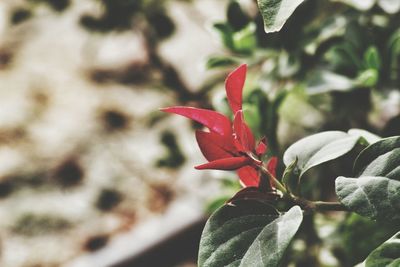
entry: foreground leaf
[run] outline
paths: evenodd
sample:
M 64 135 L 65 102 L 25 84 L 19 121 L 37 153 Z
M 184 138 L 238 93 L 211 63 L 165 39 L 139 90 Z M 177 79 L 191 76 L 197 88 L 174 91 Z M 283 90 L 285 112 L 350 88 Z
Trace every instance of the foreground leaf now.
M 396 267 L 400 266 L 400 232 L 399 232 L 391 238 L 385 242 L 371 253 L 366 260 L 365 266 L 368 267 Z
M 398 212 L 400 207 L 400 137 L 391 137 L 379 141 L 371 145 L 362 151 L 355 162 L 354 171 L 358 178 L 352 178 L 340 177 L 336 179 L 336 192 L 341 202 L 351 210 L 371 219 L 379 221 L 391 221 L 396 223 L 400 223 L 400 213 Z
M 264 27 L 266 33 L 278 31 L 281 29 L 287 20 L 293 13 L 295 10 L 304 0 L 258 0 L 258 5 L 264 20 Z
M 200 267 L 240 266 L 270 267 L 279 266 L 285 251 L 300 225 L 302 220 L 302 211 L 297 205 L 284 214 L 280 216 L 276 210 L 269 205 L 256 201 L 248 200 L 246 201 L 238 201 L 231 205 L 226 205 L 213 214 L 208 221 L 203 232 L 200 244 L 199 259 L 198 263 Z
M 392 137 L 383 139 L 382 140 L 371 145 L 361 152 L 356 161 L 354 167 L 354 172 L 359 176 L 383 176 L 400 181 L 400 136 L 396 137 Z
M 289 147 L 285 152 L 283 158 L 284 163 L 287 167 L 296 160 L 297 160 L 295 171 L 300 177 L 308 170 L 313 167 L 340 157 L 351 151 L 361 140 L 366 141 L 362 136 L 365 133 L 357 131 L 355 132 L 349 131 L 348 133 L 339 131 L 328 131 L 309 136 L 298 141 Z
M 384 177 L 370 176 L 363 176 L 365 177 L 354 178 L 338 177 L 336 180 L 336 193 L 340 201 L 348 208 L 352 211 L 354 211 L 361 215 L 377 221 L 387 221 L 400 222 L 400 214 L 398 211 L 400 207 L 400 182 L 395 180 Z

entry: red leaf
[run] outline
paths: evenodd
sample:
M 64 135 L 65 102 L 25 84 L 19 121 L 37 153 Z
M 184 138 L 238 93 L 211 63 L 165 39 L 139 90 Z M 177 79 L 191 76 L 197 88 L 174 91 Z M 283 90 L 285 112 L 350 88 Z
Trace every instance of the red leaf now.
M 218 134 L 212 132 L 196 131 L 196 139 L 201 151 L 206 159 L 209 161 L 212 161 L 223 158 L 228 158 L 234 156 L 236 150 L 232 143 L 232 138 L 225 137 Z
M 276 169 L 278 162 L 278 161 L 277 157 L 271 157 L 268 162 L 267 165 L 267 169 L 275 178 L 276 176 Z
M 245 82 L 247 69 L 247 65 L 243 64 L 229 74 L 225 82 L 225 84 L 226 92 L 229 104 L 234 115 L 237 111 L 242 109 L 242 95 L 243 87 Z
M 263 155 L 267 150 L 267 147 L 265 138 L 263 138 L 259 143 L 256 148 L 256 154 L 259 156 Z
M 202 124 L 208 128 L 212 131 L 221 135 L 228 136 L 232 135 L 231 123 L 229 119 L 224 115 L 217 112 L 211 110 L 201 109 L 190 107 L 175 106 L 177 107 L 162 108 L 161 111 L 180 115 L 196 121 Z
M 247 157 L 229 157 L 231 158 L 226 158 L 220 159 L 204 164 L 195 167 L 196 169 L 201 170 L 206 169 L 227 170 L 235 170 L 240 168 L 250 163 L 251 159 Z
M 234 122 L 234 130 L 235 134 L 241 145 L 244 149 L 244 152 L 249 152 L 253 150 L 255 146 L 255 140 L 253 135 L 250 129 L 246 124 L 244 121 L 244 118 L 243 113 L 240 109 L 235 115 Z
M 237 170 L 238 175 L 239 175 L 242 186 L 247 187 L 253 186 L 258 187 L 260 179 L 258 171 L 254 168 L 250 166 L 245 166 Z

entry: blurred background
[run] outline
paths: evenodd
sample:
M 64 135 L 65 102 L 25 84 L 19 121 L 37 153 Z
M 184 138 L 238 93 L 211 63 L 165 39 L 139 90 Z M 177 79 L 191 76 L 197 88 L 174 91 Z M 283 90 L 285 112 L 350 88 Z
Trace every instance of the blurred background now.
M 192 132 L 198 126 L 183 118 L 160 113 L 158 108 L 175 105 L 187 105 L 215 109 L 229 115 L 223 85 L 226 74 L 242 63 L 250 64 L 245 90 L 245 117 L 258 137 L 267 136 L 271 154 L 279 156 L 290 143 L 308 134 L 324 130 L 344 130 L 361 127 L 381 136 L 400 134 L 399 58 L 400 54 L 400 6 L 396 1 L 312 0 L 304 2 L 280 33 L 264 34 L 262 20 L 254 0 L 1 0 L 0 8 L 0 267 L 91 266 L 195 266 L 198 241 L 206 216 L 241 188 L 234 173 L 214 171 L 194 171 L 193 166 L 204 162 Z M 350 266 L 360 261 L 370 249 L 392 234 L 389 226 L 370 241 L 354 245 L 366 233 L 361 230 L 350 236 L 357 229 L 375 229 L 376 225 L 353 215 L 332 214 L 309 221 L 293 246 L 287 266 Z M 334 177 L 352 171 L 345 158 L 339 165 L 327 165 L 311 173 L 303 193 L 311 199 L 332 198 Z M 322 172 L 326 181 L 311 178 Z M 325 225 L 317 231 L 315 225 Z

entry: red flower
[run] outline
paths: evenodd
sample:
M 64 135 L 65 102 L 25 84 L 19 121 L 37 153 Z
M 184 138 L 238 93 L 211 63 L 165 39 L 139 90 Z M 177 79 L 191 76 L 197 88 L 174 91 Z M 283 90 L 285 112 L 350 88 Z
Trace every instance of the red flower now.
M 201 109 L 190 107 L 171 107 L 162 109 L 162 111 L 177 114 L 189 118 L 198 122 L 205 126 L 210 131 L 196 131 L 196 139 L 202 153 L 209 162 L 195 167 L 197 169 L 237 170 L 239 176 L 242 184 L 247 187 L 252 186 L 258 186 L 260 181 L 259 167 L 263 164 L 260 158 L 268 150 L 264 138 L 256 145 L 254 136 L 244 119 L 242 107 L 242 92 L 246 76 L 247 66 L 244 64 L 229 74 L 225 82 L 226 93 L 229 105 L 234 115 L 233 124 L 229 118 L 222 114 L 211 110 Z M 267 165 L 268 171 L 275 176 L 275 172 L 277 160 L 275 157 L 270 159 Z

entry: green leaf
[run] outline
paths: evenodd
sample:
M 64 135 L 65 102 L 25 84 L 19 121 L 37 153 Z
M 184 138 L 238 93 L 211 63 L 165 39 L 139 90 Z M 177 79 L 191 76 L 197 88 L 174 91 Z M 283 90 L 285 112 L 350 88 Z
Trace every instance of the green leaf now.
M 399 232 L 376 249 L 367 257 L 365 265 L 367 267 L 396 267 L 400 266 L 400 232 Z
M 287 52 L 283 51 L 279 54 L 278 61 L 277 72 L 279 76 L 280 77 L 285 78 L 293 76 L 296 73 L 300 70 L 300 63 L 298 59 L 297 58 L 290 55 Z
M 400 222 L 400 214 L 398 211 L 400 207 L 400 182 L 389 178 L 377 176 L 363 176 L 358 178 L 354 178 L 338 177 L 335 183 L 336 193 L 341 203 L 342 203 L 352 211 L 356 212 L 361 215 L 377 221 L 387 221 Z
M 233 50 L 234 48 L 233 34 L 233 30 L 229 25 L 222 23 L 217 23 L 213 24 L 213 29 L 218 33 L 223 44 L 226 48 Z
M 396 30 L 393 34 L 389 39 L 388 48 L 390 55 L 390 76 L 393 80 L 397 79 L 398 75 L 398 67 L 399 63 L 398 61 L 398 57 L 400 54 L 400 30 Z
M 297 163 L 296 170 L 300 177 L 308 170 L 313 167 L 340 157 L 351 151 L 361 140 L 360 133 L 349 132 L 349 133 L 338 131 L 328 131 L 309 136 L 298 141 L 289 147 L 285 152 L 283 158 L 284 164 L 287 166 L 297 159 Z
M 287 190 L 292 193 L 296 193 L 297 190 L 299 185 L 299 176 L 295 174 L 295 169 L 297 165 L 298 160 L 297 156 L 296 159 L 291 163 L 287 166 L 284 172 L 282 177 L 282 181 Z
M 233 36 L 233 43 L 234 49 L 236 52 L 243 53 L 250 53 L 256 48 L 257 42 L 255 31 L 256 31 L 256 25 L 253 23 L 249 23 L 246 27 L 239 31 L 234 33 Z
M 400 222 L 400 214 L 398 211 L 400 207 L 400 136 L 383 139 L 374 143 L 362 151 L 356 160 L 354 167 L 354 171 L 358 178 L 352 178 L 340 177 L 336 179 L 336 192 L 340 201 L 351 210 L 371 219 L 379 221 L 385 221 Z
M 344 254 L 343 257 L 349 259 L 348 266 L 365 260 L 370 253 L 380 245 L 394 235 L 400 229 L 393 225 L 375 222 L 365 217 L 361 216 L 356 213 L 350 213 L 341 224 L 340 229 L 340 234 L 338 237 L 342 246 L 341 248 Z
M 382 176 L 386 177 L 400 181 L 400 136 L 396 136 L 383 139 L 371 145 L 365 149 L 361 152 L 356 160 L 354 167 L 354 172 L 359 176 Z
M 332 91 L 349 91 L 355 87 L 355 83 L 354 80 L 347 77 L 343 75 L 337 74 L 333 72 L 324 70 L 320 70 L 314 72 L 311 76 L 308 82 L 307 89 L 307 94 L 317 94 L 324 93 Z
M 264 20 L 264 28 L 266 33 L 278 31 L 281 29 L 287 20 L 293 13 L 295 10 L 304 0 L 258 0 L 258 5 Z
M 325 22 L 322 25 L 318 24 L 318 36 L 317 36 L 308 42 L 304 49 L 306 53 L 314 56 L 319 46 L 328 40 L 337 37 L 342 37 L 345 33 L 348 20 L 345 16 L 335 16 L 330 18 Z
M 375 86 L 378 82 L 379 78 L 379 74 L 377 70 L 375 69 L 367 69 L 359 74 L 356 79 L 355 82 L 355 87 L 371 87 Z
M 286 249 L 301 224 L 302 218 L 302 210 L 297 206 L 293 207 L 286 214 L 280 215 L 275 209 L 268 205 L 254 200 L 245 200 L 234 202 L 234 205 L 226 205 L 213 214 L 208 221 L 203 231 L 200 245 L 198 265 L 202 267 L 238 266 L 242 267 L 249 266 L 261 267 L 266 266 L 273 267 L 279 265 Z
M 379 54 L 379 52 L 376 47 L 372 46 L 368 48 L 364 55 L 364 59 L 367 69 L 372 69 L 379 70 L 381 66 L 381 58 Z
M 213 56 L 207 59 L 206 66 L 207 69 L 211 69 L 229 66 L 232 66 L 239 63 L 234 59 L 230 57 L 224 56 Z
M 227 20 L 234 30 L 239 30 L 245 27 L 250 21 L 250 19 L 246 13 L 242 9 L 240 4 L 235 0 L 231 0 L 229 4 L 228 3 L 227 14 Z

